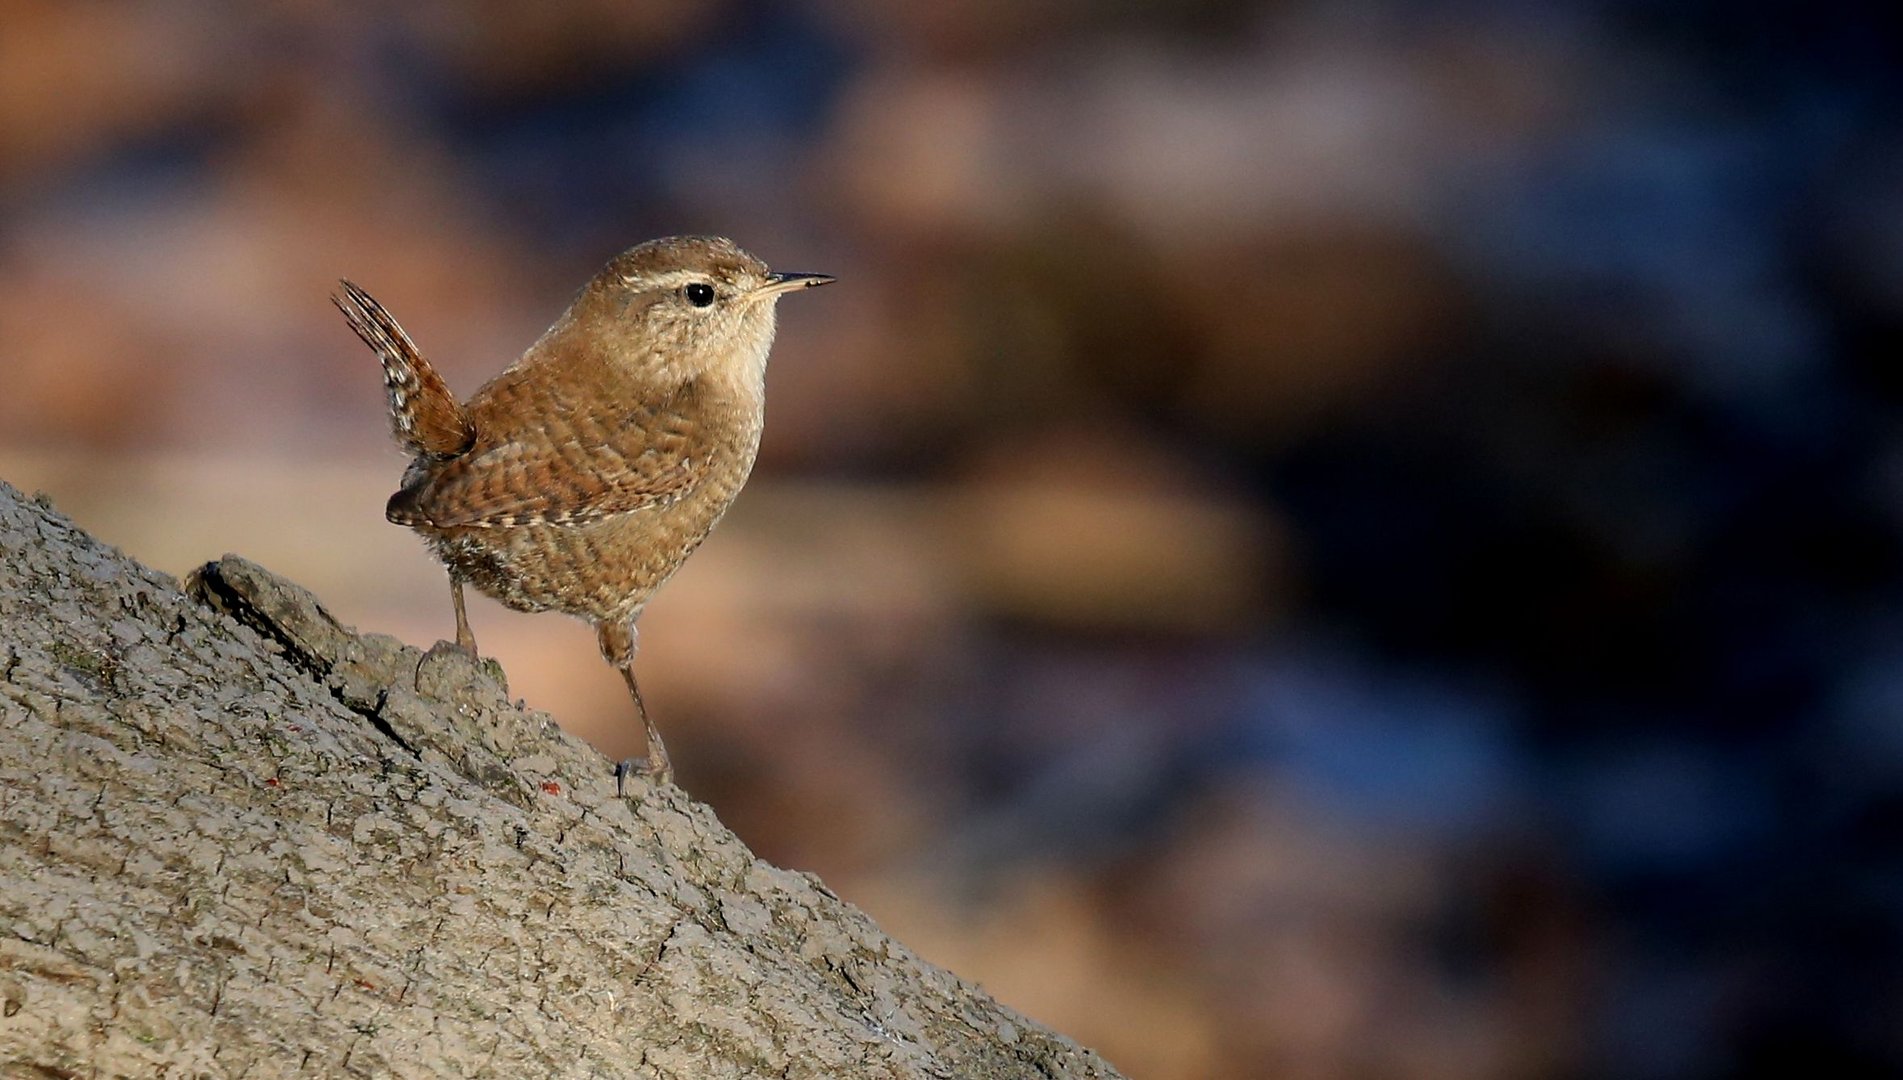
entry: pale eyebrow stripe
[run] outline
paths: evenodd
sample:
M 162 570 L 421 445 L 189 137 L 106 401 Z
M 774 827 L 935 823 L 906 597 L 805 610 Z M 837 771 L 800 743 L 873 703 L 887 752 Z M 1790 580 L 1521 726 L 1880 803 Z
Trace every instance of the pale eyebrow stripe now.
M 712 279 L 709 275 L 695 271 L 677 270 L 647 280 L 648 287 L 669 288 L 693 282 L 703 282 L 712 283 Z M 625 283 L 633 285 L 642 279 L 631 275 L 625 275 L 620 278 Z

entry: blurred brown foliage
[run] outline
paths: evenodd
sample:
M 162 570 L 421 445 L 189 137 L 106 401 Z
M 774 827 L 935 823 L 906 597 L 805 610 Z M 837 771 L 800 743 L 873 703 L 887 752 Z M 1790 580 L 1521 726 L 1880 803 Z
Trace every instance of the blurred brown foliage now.
M 464 392 L 512 360 L 602 260 L 651 234 L 717 230 L 783 268 L 836 273 L 842 284 L 783 312 L 762 465 L 732 516 L 653 608 L 643 627 L 643 678 L 687 785 L 770 859 L 816 870 L 904 939 L 1146 1078 L 1523 1077 L 1578 1071 L 1596 946 L 1577 881 L 1513 815 L 1510 782 L 1486 828 L 1374 825 L 1304 797 L 1266 767 L 1198 768 L 1222 725 L 1255 707 L 1256 646 L 1301 610 L 1309 553 L 1246 467 L 1459 367 L 1477 304 L 1443 211 L 1478 171 L 1592 123 L 1595 84 L 1632 84 L 1606 35 L 1487 8 L 1441 22 L 1381 5 L 1199 3 L 665 3 L 637 0 L 398 5 L 11 0 L 0 16 L 0 469 L 138 556 L 173 570 L 233 549 L 316 588 L 346 621 L 427 642 L 451 626 L 440 571 L 380 511 L 404 464 L 387 448 L 377 371 L 324 300 L 343 274 L 370 287 Z M 527 697 L 617 756 L 635 741 L 624 697 L 581 626 L 480 606 L 475 629 Z M 1475 924 L 1459 964 L 1434 953 L 1449 911 Z

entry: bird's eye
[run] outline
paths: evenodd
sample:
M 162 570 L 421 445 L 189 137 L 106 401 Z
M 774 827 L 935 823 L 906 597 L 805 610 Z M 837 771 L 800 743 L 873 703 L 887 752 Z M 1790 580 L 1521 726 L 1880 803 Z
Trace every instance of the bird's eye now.
M 697 307 L 706 307 L 712 304 L 715 298 L 715 290 L 712 285 L 702 282 L 695 282 L 684 286 L 683 295 L 690 304 Z

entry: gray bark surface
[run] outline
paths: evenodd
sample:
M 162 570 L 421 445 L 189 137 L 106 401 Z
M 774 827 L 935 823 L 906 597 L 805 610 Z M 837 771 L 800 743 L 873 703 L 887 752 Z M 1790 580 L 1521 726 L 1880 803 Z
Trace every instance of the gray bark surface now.
M 0 1077 L 736 1077 L 1116 1077 L 1103 1060 L 914 956 L 812 876 L 770 867 L 680 790 L 630 782 L 628 799 L 616 799 L 610 763 L 541 713 L 510 703 L 493 667 L 340 626 L 305 590 L 231 555 L 178 582 L 99 543 L 46 506 L 0 483 Z

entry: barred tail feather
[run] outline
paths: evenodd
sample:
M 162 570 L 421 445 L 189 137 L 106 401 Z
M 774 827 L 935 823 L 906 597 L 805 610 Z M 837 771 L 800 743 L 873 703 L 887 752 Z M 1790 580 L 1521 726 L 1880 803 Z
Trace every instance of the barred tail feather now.
M 401 327 L 380 303 L 359 287 L 346 280 L 340 282 L 341 292 L 331 298 L 358 336 L 379 356 L 383 370 L 394 436 L 405 452 L 440 459 L 465 453 L 475 440 L 475 430 L 461 404 Z

